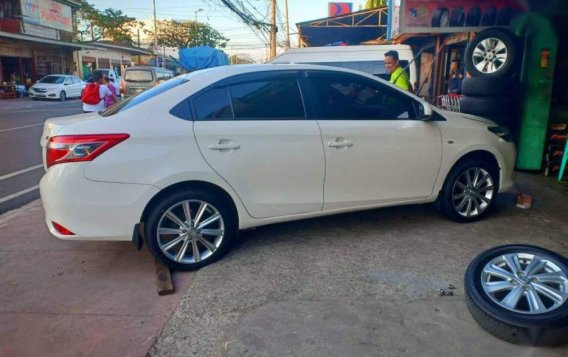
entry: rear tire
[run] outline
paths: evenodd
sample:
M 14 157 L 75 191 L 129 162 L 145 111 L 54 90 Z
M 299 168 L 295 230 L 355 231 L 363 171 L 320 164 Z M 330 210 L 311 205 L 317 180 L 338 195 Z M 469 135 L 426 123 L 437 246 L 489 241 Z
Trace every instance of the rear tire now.
M 238 233 L 238 222 L 237 215 L 234 209 L 224 198 L 204 190 L 196 189 L 184 189 L 167 195 L 157 203 L 151 209 L 145 221 L 145 241 L 151 253 L 163 264 L 173 270 L 186 271 L 195 270 L 214 262 L 223 256 L 228 250 Z

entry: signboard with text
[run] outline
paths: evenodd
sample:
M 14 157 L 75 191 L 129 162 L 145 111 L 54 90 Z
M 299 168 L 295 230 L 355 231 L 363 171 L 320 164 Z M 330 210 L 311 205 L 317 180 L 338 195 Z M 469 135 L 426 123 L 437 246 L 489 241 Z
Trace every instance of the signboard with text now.
M 71 7 L 52 0 L 21 0 L 22 12 L 24 22 L 69 32 L 73 32 L 72 19 L 72 12 Z

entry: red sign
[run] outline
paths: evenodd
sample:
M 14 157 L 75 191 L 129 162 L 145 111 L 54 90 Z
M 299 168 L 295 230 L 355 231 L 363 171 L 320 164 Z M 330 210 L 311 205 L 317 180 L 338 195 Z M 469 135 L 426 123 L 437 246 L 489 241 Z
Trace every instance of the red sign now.
M 328 15 L 329 17 L 333 17 L 348 14 L 352 12 L 352 3 L 340 3 L 334 2 L 332 3 L 328 3 L 328 8 L 329 10 Z

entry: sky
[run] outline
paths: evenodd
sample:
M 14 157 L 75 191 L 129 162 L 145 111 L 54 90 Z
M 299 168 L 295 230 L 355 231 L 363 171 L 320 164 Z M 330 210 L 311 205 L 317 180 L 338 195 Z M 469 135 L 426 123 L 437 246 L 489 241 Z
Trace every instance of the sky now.
M 260 38 L 233 13 L 218 0 L 156 0 L 156 13 L 158 19 L 195 20 L 196 16 L 198 21 L 207 23 L 230 40 L 225 51 L 230 54 L 246 53 L 259 62 L 265 60 L 267 55 L 267 50 L 264 38 Z M 297 40 L 297 34 L 296 23 L 328 17 L 328 0 L 288 0 L 290 28 L 292 46 L 295 47 Z M 127 15 L 142 21 L 149 21 L 153 18 L 152 7 L 152 0 L 89 0 L 95 7 L 101 10 L 107 8 L 121 10 Z M 258 18 L 269 22 L 269 0 L 242 0 Z M 284 22 L 285 0 L 276 0 L 282 16 L 276 20 Z M 364 4 L 364 0 L 342 1 L 353 3 L 353 11 L 357 10 Z M 279 27 L 279 41 L 284 39 L 285 28 Z M 284 51 L 280 48 L 278 52 Z

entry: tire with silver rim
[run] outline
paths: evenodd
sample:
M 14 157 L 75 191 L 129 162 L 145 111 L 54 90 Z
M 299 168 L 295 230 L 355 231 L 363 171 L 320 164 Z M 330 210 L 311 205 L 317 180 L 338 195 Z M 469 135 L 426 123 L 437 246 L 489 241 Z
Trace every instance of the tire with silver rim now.
M 159 202 L 151 209 L 145 222 L 145 239 L 149 249 L 159 261 L 173 270 L 188 271 L 198 269 L 219 259 L 228 249 L 238 232 L 237 220 L 235 211 L 225 198 L 203 190 L 188 190 L 174 192 L 167 196 Z
M 512 343 L 542 346 L 553 346 L 568 342 L 568 261 L 559 254 L 543 248 L 527 245 L 507 245 L 490 249 L 480 254 L 469 264 L 465 276 L 465 291 L 467 305 L 474 319 L 488 332 L 499 338 Z
M 458 162 L 447 177 L 437 202 L 439 208 L 446 217 L 459 222 L 470 222 L 483 218 L 490 210 L 495 200 L 498 190 L 498 177 L 496 168 L 481 160 L 473 159 L 464 161 Z
M 467 46 L 465 54 L 465 62 L 467 71 L 474 77 L 493 77 L 508 76 L 512 75 L 516 72 L 518 60 L 520 56 L 518 48 L 518 40 L 515 34 L 508 30 L 500 28 L 492 28 L 479 32 L 476 36 Z

